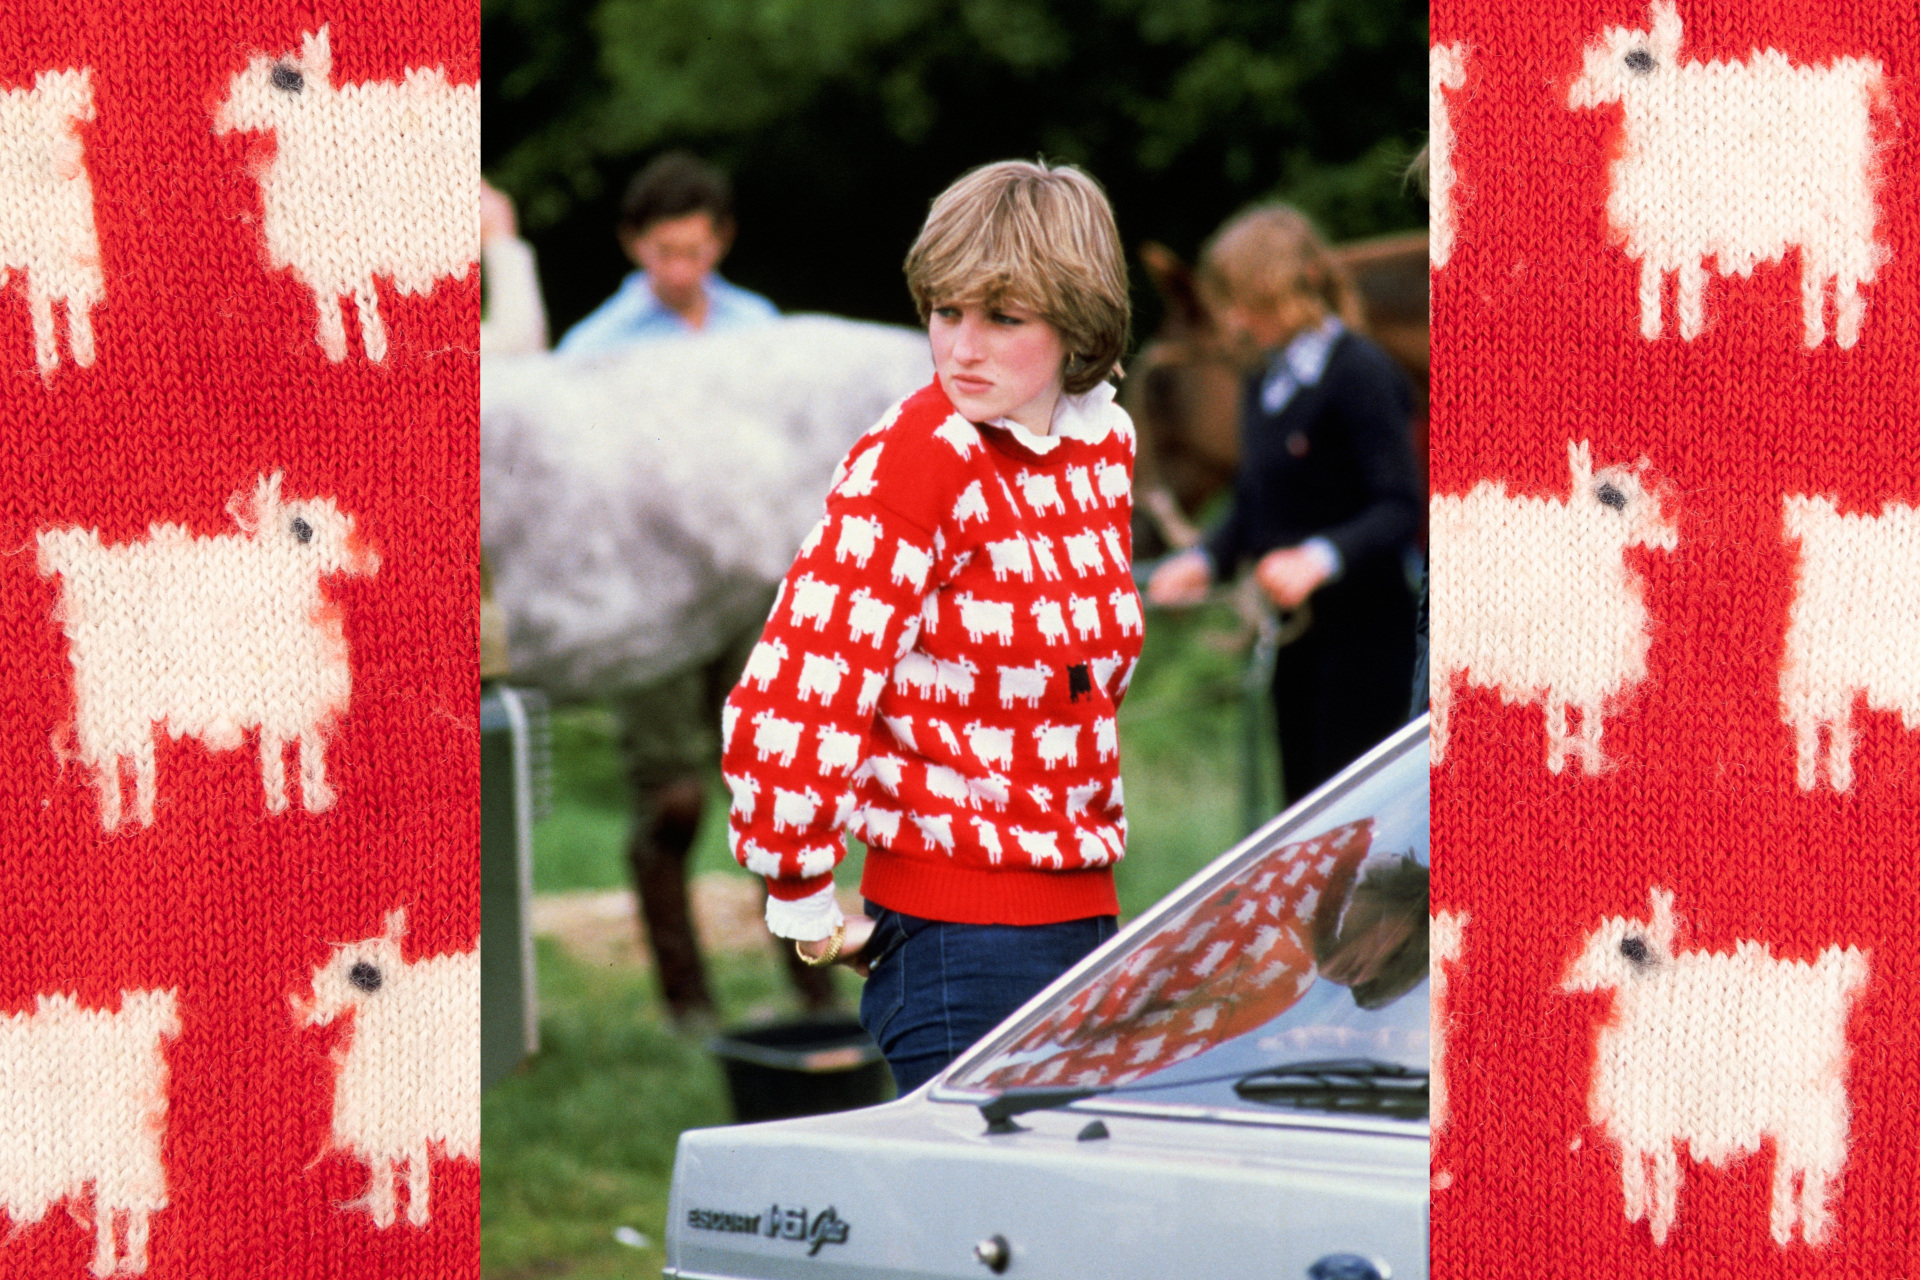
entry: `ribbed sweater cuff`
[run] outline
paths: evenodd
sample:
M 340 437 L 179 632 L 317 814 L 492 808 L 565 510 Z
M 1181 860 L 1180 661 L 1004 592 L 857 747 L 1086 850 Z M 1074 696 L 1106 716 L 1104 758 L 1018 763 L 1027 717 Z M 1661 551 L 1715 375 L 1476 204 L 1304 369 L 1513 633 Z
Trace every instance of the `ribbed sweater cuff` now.
M 892 910 L 919 917 L 955 923 L 1032 925 L 1119 914 L 1111 868 L 1101 867 L 1061 871 L 963 866 L 947 860 L 921 860 L 875 847 L 868 850 L 861 885 L 862 896 Z

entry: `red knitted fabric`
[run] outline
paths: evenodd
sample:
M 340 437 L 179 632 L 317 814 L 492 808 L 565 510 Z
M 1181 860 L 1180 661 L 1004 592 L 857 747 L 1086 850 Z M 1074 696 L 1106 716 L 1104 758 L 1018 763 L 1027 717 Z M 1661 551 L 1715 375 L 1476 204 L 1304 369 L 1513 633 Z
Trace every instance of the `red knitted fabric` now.
M 1914 182 L 1920 28 L 1910 7 L 1556 0 L 1534 6 L 1449 1 L 1433 7 L 1436 173 L 1433 398 L 1434 903 L 1450 953 L 1434 1016 L 1447 1100 L 1433 1143 L 1432 1260 L 1435 1277 L 1904 1276 L 1920 1268 L 1916 1175 L 1916 808 L 1920 806 L 1920 480 L 1911 415 L 1920 391 L 1920 183 Z
M 0 3 L 0 323 L 0 850 L 0 1065 L 0 1191 L 0 1275 L 80 1278 L 106 1248 L 106 1264 L 159 1279 L 477 1276 L 478 1160 L 433 1145 L 424 1224 L 410 1221 L 405 1170 L 391 1226 L 364 1205 L 372 1168 L 335 1140 L 335 1055 L 374 1053 L 370 984 L 412 1000 L 475 948 L 479 932 L 477 677 L 477 271 L 433 274 L 409 295 L 378 280 L 382 357 L 348 295 L 343 359 L 322 349 L 315 289 L 269 258 L 262 180 L 283 140 L 249 127 L 217 134 L 215 116 L 255 57 L 298 62 L 305 37 L 327 24 L 331 71 L 260 69 L 267 89 L 310 104 L 340 86 L 400 82 L 410 69 L 438 68 L 470 93 L 479 75 L 479 8 L 436 1 L 216 6 L 82 1 L 79 5 Z M 99 766 L 103 731 L 90 716 L 108 702 L 155 745 L 144 814 L 137 753 Z M 280 805 L 259 748 L 261 728 L 285 713 L 308 732 L 286 744 Z M 377 1106 L 415 1117 L 443 1104 L 430 1081 L 389 1078 Z M 330 159 L 342 187 L 393 179 L 370 144 Z M 32 299 L 51 290 L 55 362 L 37 356 Z M 79 92 L 83 69 L 92 109 L 33 116 L 30 103 Z M 96 279 L 90 354 L 72 303 Z M 122 813 L 109 831 L 102 780 L 117 775 Z M 475 199 L 461 189 L 417 192 L 422 207 Z M 27 189 L 46 197 L 31 226 L 18 216 Z M 62 1050 L 56 1021 L 96 1038 Z M 89 203 L 97 254 L 76 230 Z M 355 201 L 343 195 L 325 216 L 350 220 Z M 383 934 L 405 912 L 397 951 Z
M 768 625 L 724 714 L 724 769 L 735 795 L 730 836 L 743 865 L 770 878 L 775 926 L 782 903 L 794 904 L 792 922 L 831 910 L 821 895 L 845 849 L 840 832 L 849 825 L 870 844 L 862 889 L 877 902 L 905 913 L 958 922 L 1036 924 L 1116 912 L 1110 865 L 1121 855 L 1125 834 L 1115 714 L 1140 649 L 1143 620 L 1128 566 L 1132 427 L 1104 385 L 1089 394 L 1049 451 L 1034 451 L 1005 429 L 968 424 L 935 382 L 903 403 L 855 446 L 835 481 L 824 518 L 788 572 Z

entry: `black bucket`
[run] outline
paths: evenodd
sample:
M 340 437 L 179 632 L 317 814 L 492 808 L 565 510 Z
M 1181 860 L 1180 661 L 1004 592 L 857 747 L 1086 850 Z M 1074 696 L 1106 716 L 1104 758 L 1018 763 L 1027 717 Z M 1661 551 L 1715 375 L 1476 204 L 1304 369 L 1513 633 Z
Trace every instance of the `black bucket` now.
M 830 1015 L 757 1024 L 726 1031 L 710 1040 L 707 1046 L 725 1067 L 736 1122 L 744 1123 L 847 1110 L 885 1102 L 895 1095 L 890 1072 L 876 1044 L 853 1016 Z

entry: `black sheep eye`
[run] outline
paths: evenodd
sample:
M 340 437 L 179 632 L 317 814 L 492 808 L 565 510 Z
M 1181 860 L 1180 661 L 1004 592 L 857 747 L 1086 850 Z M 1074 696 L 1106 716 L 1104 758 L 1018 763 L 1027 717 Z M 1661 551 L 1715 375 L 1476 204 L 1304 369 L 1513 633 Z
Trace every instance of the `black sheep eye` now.
M 1651 953 L 1645 941 L 1636 936 L 1629 936 L 1620 943 L 1620 953 L 1636 967 L 1643 968 L 1651 963 Z
M 1635 49 L 1626 55 L 1624 60 L 1627 67 L 1636 74 L 1643 75 L 1650 73 L 1656 65 L 1654 59 L 1647 49 Z
M 1616 487 L 1609 483 L 1602 483 L 1599 487 L 1596 494 L 1598 501 L 1603 505 L 1615 510 L 1623 510 L 1627 504 L 1627 500 L 1624 494 Z
M 353 966 L 349 974 L 349 980 L 355 987 L 364 992 L 371 993 L 377 991 L 382 985 L 382 975 L 376 966 L 366 961 L 360 961 Z
M 271 73 L 271 82 L 273 87 L 284 92 L 297 93 L 302 91 L 304 82 L 301 72 L 289 64 L 281 63 L 275 65 Z
M 303 517 L 295 517 L 290 527 L 293 534 L 303 544 L 309 543 L 313 536 L 313 528 Z

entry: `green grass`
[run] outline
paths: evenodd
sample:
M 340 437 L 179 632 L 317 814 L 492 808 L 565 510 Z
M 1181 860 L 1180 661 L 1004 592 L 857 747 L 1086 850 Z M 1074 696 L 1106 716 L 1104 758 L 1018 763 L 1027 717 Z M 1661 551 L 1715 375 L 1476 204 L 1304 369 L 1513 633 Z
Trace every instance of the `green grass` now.
M 539 948 L 543 1051 L 488 1094 L 483 1105 L 483 1274 L 490 1280 L 658 1276 L 674 1146 L 682 1129 L 728 1122 L 729 1114 L 721 1072 L 697 1042 L 678 1037 L 666 1022 L 649 972 L 583 966 L 549 942 Z M 1145 650 L 1119 721 L 1130 830 L 1129 852 L 1115 873 L 1124 915 L 1137 916 L 1242 835 L 1242 649 L 1229 644 L 1238 625 L 1224 607 L 1151 615 Z M 625 885 L 626 796 L 609 713 L 599 708 L 568 708 L 554 714 L 554 807 L 535 833 L 535 883 L 538 893 Z M 729 1023 L 792 1011 L 792 1001 L 771 949 L 709 957 L 722 1020 Z M 692 862 L 695 875 L 711 871 L 742 875 L 725 848 L 726 799 L 716 771 L 710 780 L 710 801 Z M 649 1249 L 617 1244 L 612 1232 L 623 1224 L 647 1235 Z M 837 877 L 845 888 L 859 884 L 858 842 Z M 1262 769 L 1272 809 L 1272 749 L 1263 727 Z M 848 1005 L 857 1001 L 858 979 L 841 970 Z
M 538 946 L 543 1041 L 541 1054 L 489 1092 L 483 1102 L 482 1267 L 489 1280 L 566 1276 L 576 1280 L 659 1275 L 672 1161 L 681 1130 L 730 1122 L 723 1074 L 696 1038 L 677 1036 L 660 1013 L 651 978 L 639 970 L 586 967 L 545 939 Z M 794 1012 L 772 957 L 759 953 L 711 957 L 711 972 L 725 1021 Z M 639 1250 L 614 1240 L 618 1226 L 630 1226 L 648 1237 L 651 1247 Z

